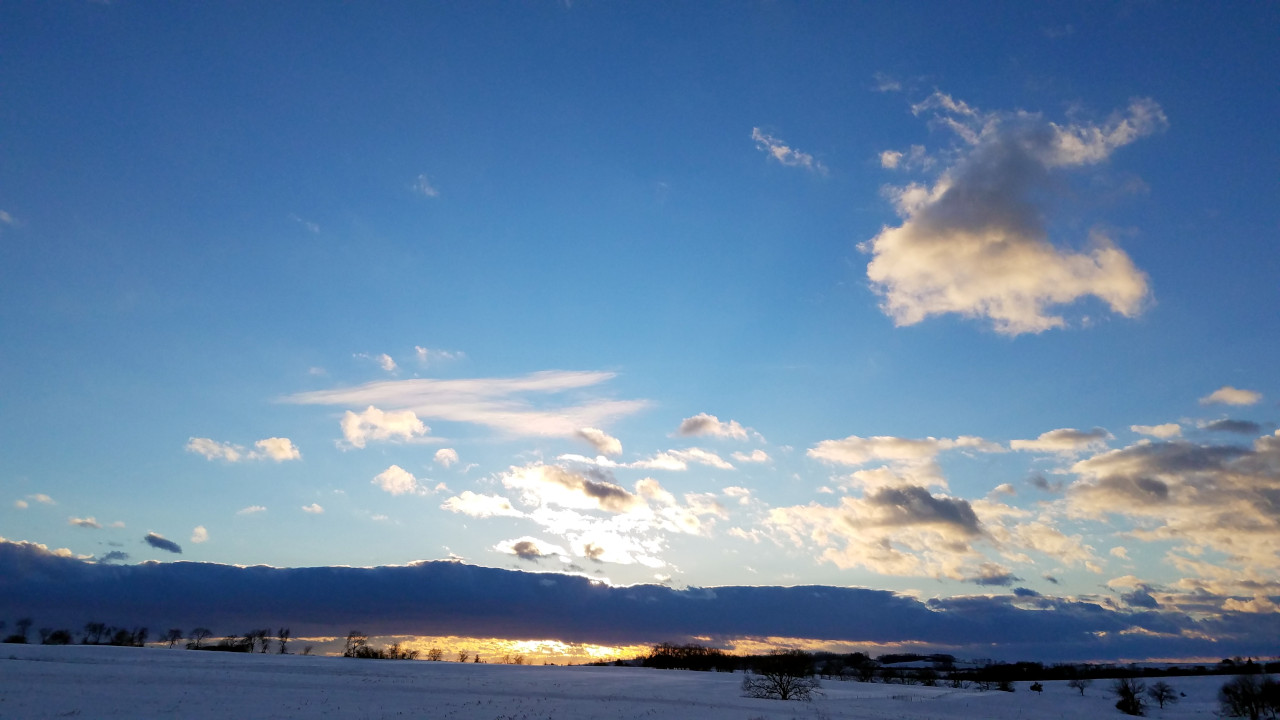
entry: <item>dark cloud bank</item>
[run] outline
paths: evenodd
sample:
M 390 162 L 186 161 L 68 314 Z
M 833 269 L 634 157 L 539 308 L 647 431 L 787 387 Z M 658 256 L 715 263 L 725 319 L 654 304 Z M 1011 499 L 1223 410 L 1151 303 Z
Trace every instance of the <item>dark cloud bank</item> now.
M 1096 604 L 1049 597 L 1030 592 L 921 601 L 886 591 L 822 586 L 689 588 L 680 590 L 655 585 L 611 587 L 576 576 L 487 568 L 445 561 L 386 567 L 270 568 L 182 562 L 129 565 L 99 564 L 56 555 L 35 544 L 0 541 L 0 617 L 32 616 L 40 626 L 80 628 L 88 620 L 156 628 L 206 626 L 218 633 L 242 632 L 253 627 L 290 626 L 296 635 L 339 635 L 356 628 L 372 635 L 450 635 L 612 644 L 680 642 L 699 636 L 721 639 L 777 637 L 872 643 L 919 643 L 914 647 L 944 649 L 966 655 L 1006 659 L 1083 660 L 1261 655 L 1274 652 L 1280 633 L 1280 616 L 1231 612 L 1211 620 L 1196 620 L 1179 613 L 1142 609 L 1123 611 Z

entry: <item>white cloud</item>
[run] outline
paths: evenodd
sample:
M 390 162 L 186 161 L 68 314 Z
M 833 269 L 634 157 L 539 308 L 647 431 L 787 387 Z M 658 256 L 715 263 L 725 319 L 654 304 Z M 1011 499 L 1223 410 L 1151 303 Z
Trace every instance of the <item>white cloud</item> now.
M 442 448 L 437 450 L 434 456 L 434 461 L 443 467 L 447 468 L 459 462 L 459 457 L 457 451 L 451 448 Z
M 913 439 L 890 436 L 878 436 L 868 437 L 850 436 L 840 440 L 823 440 L 807 452 L 810 457 L 828 462 L 849 465 L 862 465 L 876 460 L 908 462 L 930 460 L 942 451 L 954 449 L 969 449 L 979 452 L 1000 452 L 1001 448 L 997 444 L 972 436 L 961 436 L 954 439 L 929 437 L 920 439 Z
M 300 451 L 289 438 L 273 437 L 256 441 L 255 446 L 259 450 L 253 455 L 256 457 L 267 458 L 278 462 L 301 459 Z
M 1089 431 L 1082 431 L 1071 428 L 1062 428 L 1043 433 L 1034 440 L 1012 440 L 1009 445 L 1012 450 L 1019 451 L 1044 452 L 1071 455 L 1086 452 L 1095 452 L 1106 448 L 1108 440 L 1112 438 L 1112 434 L 1101 428 L 1094 428 Z
M 14 225 L 15 221 L 11 214 L 3 210 L 0 210 L 0 224 L 7 225 Z
M 882 72 L 877 72 L 873 75 L 875 82 L 875 90 L 879 92 L 896 92 L 902 90 L 902 85 L 900 81 Z
M 985 113 L 937 92 L 912 111 L 937 111 L 934 121 L 956 132 L 967 145 L 930 187 L 914 184 L 891 191 L 903 224 L 886 228 L 859 248 L 873 256 L 867 267 L 868 277 L 883 299 L 882 308 L 899 326 L 915 324 L 931 316 L 951 313 L 990 320 L 997 332 L 1007 334 L 1036 333 L 1067 324 L 1064 318 L 1049 311 L 1051 307 L 1068 304 L 1093 295 L 1120 314 L 1131 318 L 1140 312 L 1149 295 L 1146 275 L 1101 232 L 1092 232 L 1088 249 L 1079 253 L 1051 243 L 1044 226 L 1042 198 L 1052 191 L 1052 170 L 1096 163 L 1106 159 L 1116 148 L 1163 128 L 1166 122 L 1159 106 L 1149 100 L 1135 100 L 1125 113 L 1102 124 L 1057 125 L 1031 113 Z
M 739 462 L 750 463 L 768 463 L 771 459 L 767 452 L 761 449 L 754 449 L 749 454 L 738 451 L 733 452 L 731 457 Z
M 68 521 L 70 525 L 92 529 L 101 529 L 102 525 L 96 521 L 94 517 L 90 516 L 85 518 L 70 517 Z
M 458 351 L 449 351 L 437 349 L 433 349 L 421 346 L 415 346 L 415 355 L 419 363 L 425 367 L 436 364 L 437 362 L 458 360 L 465 357 L 465 353 Z
M 312 504 L 304 506 L 303 505 L 301 509 L 305 512 L 311 514 L 320 514 L 324 513 L 324 508 L 316 503 L 312 503 Z
M 424 493 L 425 489 L 420 487 L 414 475 L 397 465 L 392 465 L 374 477 L 371 482 L 392 495 Z
M 1163 439 L 1167 439 L 1181 436 L 1181 426 L 1177 423 L 1165 423 L 1158 425 L 1134 425 L 1130 426 L 1130 431 L 1140 434 Z
M 252 505 L 241 509 L 236 512 L 236 515 L 248 515 L 266 512 L 267 508 L 265 506 L 257 505 Z
M 430 182 L 428 178 L 425 174 L 419 174 L 412 186 L 414 191 L 426 197 L 433 198 L 438 197 L 439 194 L 437 190 Z
M 615 377 L 615 373 L 578 371 L 545 371 L 517 377 L 446 380 L 418 379 L 376 382 L 355 387 L 299 393 L 283 399 L 291 403 L 356 407 L 372 405 L 393 410 L 413 410 L 418 417 L 481 424 L 512 436 L 555 437 L 573 438 L 580 428 L 606 426 L 611 421 L 634 413 L 650 405 L 644 400 L 579 399 L 572 405 L 549 408 L 534 406 L 526 396 L 545 396 L 597 385 Z
M 209 438 L 201 438 L 191 437 L 185 447 L 187 451 L 201 455 L 210 461 L 219 460 L 232 463 L 240 461 L 270 459 L 278 462 L 301 459 L 300 452 L 290 439 L 277 437 L 266 438 L 255 442 L 256 451 L 248 451 L 242 446 L 229 443 L 215 441 Z
M 721 422 L 716 416 L 705 413 L 699 414 L 682 420 L 677 430 L 677 434 L 681 436 L 710 436 L 746 440 L 748 436 L 748 430 L 736 421 Z
M 670 450 L 658 453 L 651 457 L 630 463 L 617 466 L 621 467 L 675 471 L 682 471 L 687 470 L 690 463 L 700 464 L 726 470 L 733 469 L 732 465 L 713 452 L 694 447 L 681 450 Z
M 751 137 L 756 143 L 757 148 L 766 153 L 775 160 L 786 166 L 803 168 L 812 171 L 825 174 L 826 170 L 825 166 L 811 155 L 800 151 L 787 145 L 781 140 L 763 132 L 759 127 L 753 128 Z
M 887 150 L 880 153 L 880 163 L 882 168 L 890 169 L 894 169 L 898 168 L 905 154 L 898 151 Z
M 1225 386 L 1200 399 L 1200 404 L 1204 405 L 1213 404 L 1225 404 L 1238 406 L 1253 405 L 1261 401 L 1263 395 L 1255 391 L 1240 389 L 1230 386 Z
M 54 505 L 58 504 L 47 494 L 39 493 L 34 494 L 25 495 L 25 499 L 19 499 L 14 502 L 14 507 L 18 509 L 26 509 L 30 506 L 29 501 L 41 504 L 50 505 Z
M 245 448 L 228 443 L 221 443 L 208 438 L 201 438 L 191 437 L 185 447 L 187 451 L 199 454 L 210 460 L 223 460 L 227 462 L 237 462 L 245 457 Z
M 14 507 L 17 509 L 26 509 L 30 506 L 26 501 L 22 499 L 14 500 Z
M 410 410 L 385 412 L 370 404 L 363 412 L 356 413 L 349 410 L 345 412 L 340 422 L 345 442 L 351 447 L 364 448 L 369 441 L 396 441 L 409 442 L 427 435 L 429 428 Z
M 197 544 L 206 542 L 209 538 L 209 534 L 207 530 L 204 526 L 196 526 L 193 530 L 190 541 Z
M 622 444 L 618 439 L 599 429 L 587 427 L 579 429 L 576 433 L 577 437 L 592 445 L 598 453 L 608 456 L 619 456 L 622 452 Z
M 493 549 L 502 553 L 512 555 L 524 560 L 535 561 L 545 557 L 559 557 L 567 559 L 570 553 L 565 549 L 555 544 L 539 539 L 528 536 L 502 541 L 496 544 Z
M 513 517 L 524 517 L 524 513 L 514 507 L 507 498 L 495 495 L 478 494 L 471 491 L 464 491 L 458 495 L 447 499 L 442 503 L 441 508 L 453 512 L 479 518 L 485 518 L 502 516 Z
M 531 505 L 553 505 L 574 509 L 597 509 L 612 512 L 626 512 L 640 504 L 640 499 L 636 495 L 613 483 L 589 478 L 554 465 L 535 464 L 512 469 L 501 477 L 505 487 L 522 492 L 523 501 Z

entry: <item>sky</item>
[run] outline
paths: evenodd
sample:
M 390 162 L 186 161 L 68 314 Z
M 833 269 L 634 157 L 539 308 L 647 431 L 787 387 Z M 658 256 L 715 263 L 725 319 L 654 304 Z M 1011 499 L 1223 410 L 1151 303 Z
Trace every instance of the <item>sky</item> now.
M 0 548 L 13 617 L 73 586 L 110 587 L 124 609 L 158 578 L 187 589 L 231 572 L 221 590 L 243 602 L 254 573 L 359 572 L 421 601 L 386 632 L 442 633 L 415 570 L 502 597 L 468 633 L 639 645 L 684 637 L 981 646 L 971 625 L 1008 630 L 1009 653 L 1084 658 L 1256 654 L 1280 640 L 1280 381 L 1280 186 L 1278 5 L 1140 3 L 603 3 L 599 2 L 170 4 L 124 1 L 0 6 Z M 807 586 L 878 613 L 865 629 L 806 609 Z M 718 588 L 743 614 L 737 625 L 678 608 Z M 574 626 L 519 608 L 599 603 Z M 671 627 L 622 607 L 647 596 Z M 339 628 L 371 610 L 346 607 Z M 566 595 L 533 599 L 547 581 Z M 870 627 L 912 628 L 890 638 Z

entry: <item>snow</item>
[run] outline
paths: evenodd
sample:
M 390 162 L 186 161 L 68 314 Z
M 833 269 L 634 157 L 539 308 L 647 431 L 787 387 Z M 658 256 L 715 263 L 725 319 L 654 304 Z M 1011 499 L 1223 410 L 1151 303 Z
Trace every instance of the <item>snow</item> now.
M 238 720 L 330 717 L 370 719 L 420 717 L 465 720 L 554 720 L 695 717 L 699 720 L 768 720 L 860 718 L 957 720 L 967 718 L 1089 719 L 1126 717 L 1114 708 L 1109 681 L 1096 680 L 1083 697 L 1060 682 L 1045 682 L 1042 695 L 1027 690 L 1027 683 L 1018 683 L 1014 693 L 823 680 L 822 695 L 811 703 L 743 698 L 739 690 L 742 674 L 671 671 L 626 667 L 531 666 L 201 652 L 178 649 L 89 646 L 4 645 L 0 647 L 0 718 L 186 718 L 192 720 L 233 717 Z M 1222 677 L 1177 677 L 1164 680 L 1187 696 L 1164 710 L 1151 706 L 1148 718 L 1214 718 Z

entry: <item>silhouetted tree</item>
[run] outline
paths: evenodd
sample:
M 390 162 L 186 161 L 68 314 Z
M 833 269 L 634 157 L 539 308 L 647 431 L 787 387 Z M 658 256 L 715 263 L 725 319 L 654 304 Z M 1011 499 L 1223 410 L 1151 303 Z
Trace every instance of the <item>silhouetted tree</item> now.
M 181 628 L 169 628 L 161 637 L 161 639 L 168 642 L 171 650 L 183 636 Z
M 207 628 L 198 627 L 191 630 L 190 641 L 188 644 L 188 649 L 201 649 L 203 641 L 212 636 L 212 631 Z
M 458 656 L 457 662 L 462 663 L 466 663 L 470 657 L 468 652 L 464 650 L 458 652 Z
M 1270 678 L 1261 679 L 1258 675 L 1239 675 L 1226 683 L 1219 689 L 1219 702 L 1223 714 L 1232 717 L 1247 717 L 1251 720 L 1258 720 L 1266 713 L 1273 718 L 1280 712 L 1280 684 Z
M 278 629 L 278 635 L 277 635 L 279 646 L 278 654 L 286 654 L 286 646 L 291 634 L 291 629 L 286 627 Z
M 96 645 L 101 643 L 103 637 L 107 631 L 107 626 L 103 623 L 94 621 L 86 623 L 82 640 L 82 644 L 92 644 Z
M 43 642 L 50 645 L 67 645 L 71 643 L 73 638 L 69 630 L 63 629 L 59 629 L 51 632 L 47 639 Z
M 775 650 L 757 662 L 754 671 L 745 674 L 741 686 L 744 695 L 748 697 L 787 700 L 810 700 L 820 684 L 817 678 L 813 676 L 812 656 L 800 650 Z
M 1145 703 L 1142 697 L 1146 689 L 1144 683 L 1134 678 L 1119 678 L 1115 682 L 1112 689 L 1117 699 L 1116 708 L 1127 714 L 1139 716 L 1144 714 Z
M 1068 680 L 1067 686 L 1078 690 L 1081 696 L 1085 694 L 1085 689 L 1091 685 L 1093 681 L 1089 678 L 1076 677 Z
M 1158 681 L 1151 686 L 1147 691 L 1148 696 L 1158 703 L 1158 705 L 1162 710 L 1166 704 L 1176 704 L 1179 698 L 1177 693 L 1173 687 L 1164 681 Z
M 443 652 L 440 648 L 432 647 L 426 652 L 426 659 L 429 661 L 433 661 L 437 662 L 443 660 Z

